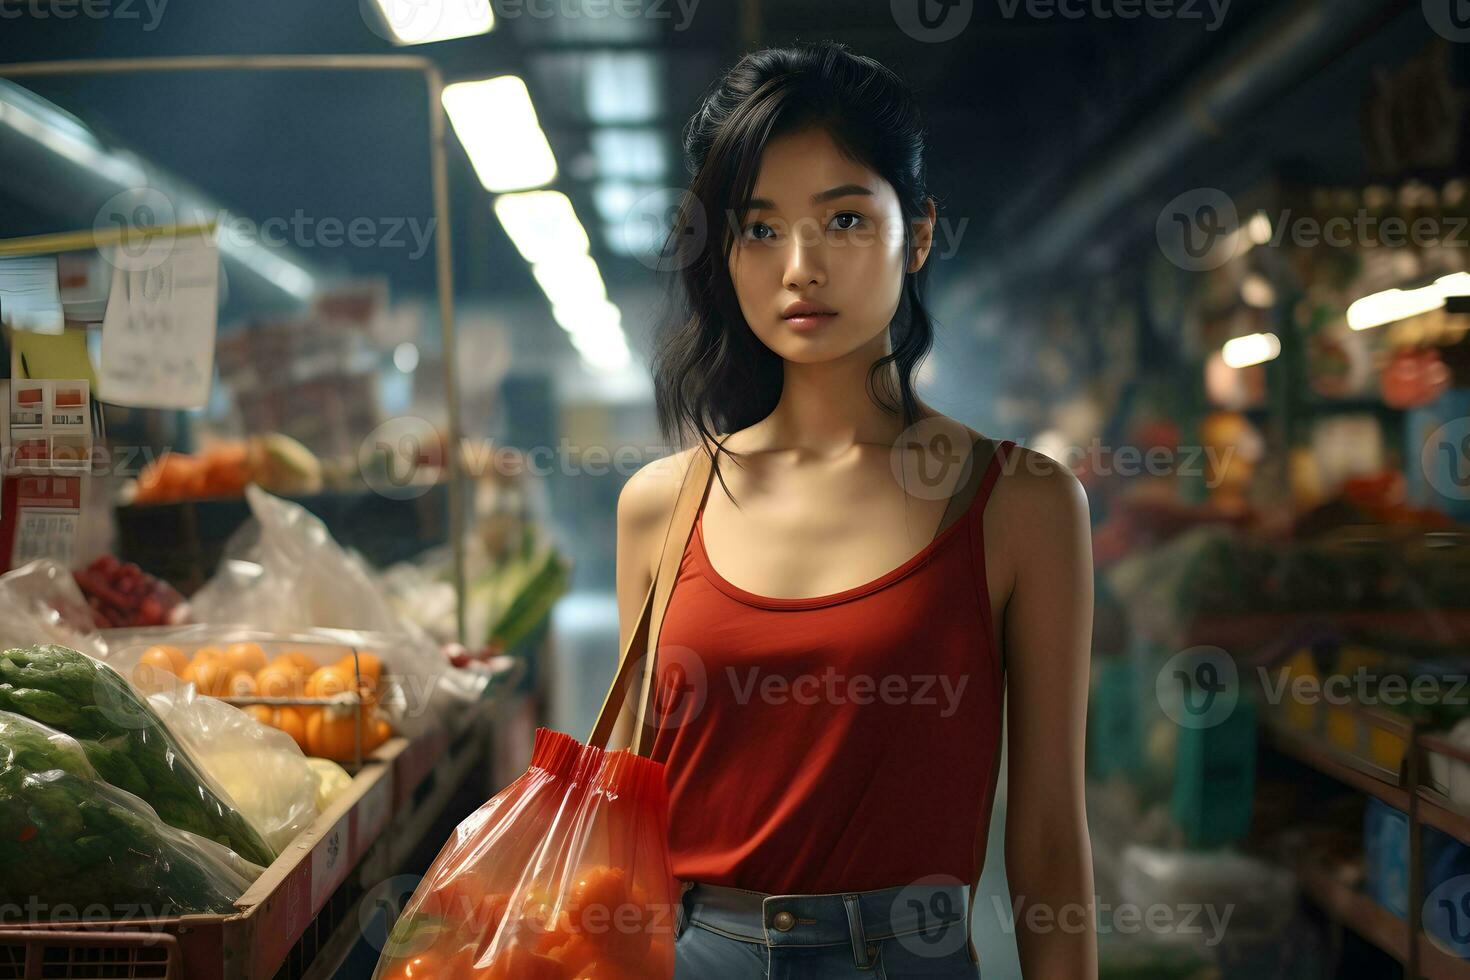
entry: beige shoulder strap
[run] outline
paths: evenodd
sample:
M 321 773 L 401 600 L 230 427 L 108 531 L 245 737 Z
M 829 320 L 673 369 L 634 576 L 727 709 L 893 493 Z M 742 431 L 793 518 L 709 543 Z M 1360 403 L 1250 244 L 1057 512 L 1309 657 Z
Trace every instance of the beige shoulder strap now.
M 635 754 L 646 755 L 651 751 L 652 739 L 646 722 L 648 704 L 654 672 L 657 641 L 665 609 L 677 577 L 681 557 L 691 535 L 696 514 L 709 488 L 714 466 L 703 442 L 691 454 L 664 537 L 664 545 L 635 627 L 621 655 L 617 672 L 587 743 L 605 748 L 619 717 L 623 714 L 629 692 L 635 682 L 638 686 L 638 699 L 633 714 L 635 726 L 630 747 Z

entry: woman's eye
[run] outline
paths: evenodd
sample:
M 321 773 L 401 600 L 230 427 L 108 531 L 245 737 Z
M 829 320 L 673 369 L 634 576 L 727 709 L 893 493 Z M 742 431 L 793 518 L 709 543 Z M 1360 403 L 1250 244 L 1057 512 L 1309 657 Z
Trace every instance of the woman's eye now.
M 762 222 L 753 222 L 745 227 L 745 232 L 746 236 L 755 240 L 765 240 L 765 236 L 758 234 L 759 230 L 763 229 L 768 232 L 771 231 L 770 226 Z
M 846 225 L 840 226 L 836 229 L 842 231 L 851 230 L 859 224 L 863 219 L 861 215 L 851 212 L 844 212 L 837 215 L 832 219 L 834 223 L 840 222 L 844 219 L 851 219 L 851 223 Z

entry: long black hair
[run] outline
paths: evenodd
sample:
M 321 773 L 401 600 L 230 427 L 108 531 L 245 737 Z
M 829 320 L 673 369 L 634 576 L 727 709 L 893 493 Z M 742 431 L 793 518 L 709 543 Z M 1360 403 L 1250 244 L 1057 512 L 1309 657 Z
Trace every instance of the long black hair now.
M 766 347 L 746 324 L 728 270 L 729 255 L 753 190 L 761 155 L 771 138 L 812 126 L 824 128 L 845 155 L 888 180 L 901 205 L 907 257 L 913 257 L 915 220 L 926 217 L 925 131 L 916 98 L 900 77 L 873 59 L 855 54 L 840 42 L 816 42 L 764 49 L 746 55 L 712 86 L 683 130 L 684 161 L 691 179 L 662 253 L 676 273 L 672 308 L 655 341 L 654 374 L 656 408 L 663 437 L 673 446 L 695 433 L 707 452 L 719 433 L 732 433 L 764 419 L 777 405 L 783 384 L 782 357 Z M 933 325 L 923 300 L 928 263 L 916 273 L 907 272 L 898 309 L 889 327 L 891 352 L 873 363 L 866 382 L 877 403 L 891 413 L 901 413 L 905 428 L 918 419 L 912 374 L 932 345 Z

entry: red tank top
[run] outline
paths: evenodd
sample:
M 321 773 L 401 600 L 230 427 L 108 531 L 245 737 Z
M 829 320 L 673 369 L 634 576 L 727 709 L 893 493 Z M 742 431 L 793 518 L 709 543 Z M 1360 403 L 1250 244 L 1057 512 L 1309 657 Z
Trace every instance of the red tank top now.
M 778 894 L 834 893 L 904 885 L 938 873 L 969 883 L 979 879 L 979 851 L 990 823 L 1001 745 L 1002 663 L 994 644 L 984 560 L 983 509 L 1011 445 L 999 443 L 966 510 L 911 559 L 870 582 L 830 595 L 797 599 L 756 596 L 721 578 L 704 551 L 701 506 L 661 625 L 653 759 L 667 764 L 672 868 L 675 877 Z

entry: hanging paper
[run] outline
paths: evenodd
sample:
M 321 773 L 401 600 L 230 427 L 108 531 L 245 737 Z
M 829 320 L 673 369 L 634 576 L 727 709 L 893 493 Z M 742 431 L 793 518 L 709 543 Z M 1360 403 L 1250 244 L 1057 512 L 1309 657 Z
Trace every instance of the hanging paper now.
M 212 380 L 218 309 L 219 255 L 212 233 L 175 240 L 165 257 L 150 256 L 147 262 L 133 262 L 121 251 L 114 253 L 114 271 L 103 328 L 98 400 L 131 407 L 197 409 L 207 405 Z

